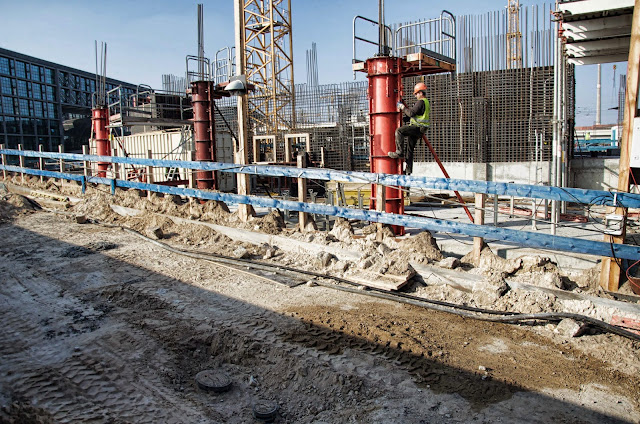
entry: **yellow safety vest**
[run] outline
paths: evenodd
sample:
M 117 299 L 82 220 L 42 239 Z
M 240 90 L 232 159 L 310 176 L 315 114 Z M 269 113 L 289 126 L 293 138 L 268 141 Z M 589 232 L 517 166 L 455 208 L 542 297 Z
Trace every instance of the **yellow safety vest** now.
M 428 100 L 429 99 L 424 98 L 420 100 L 424 101 L 425 106 L 425 110 L 423 114 L 413 117 L 410 120 L 411 125 L 424 126 L 426 127 L 430 125 L 430 104 Z

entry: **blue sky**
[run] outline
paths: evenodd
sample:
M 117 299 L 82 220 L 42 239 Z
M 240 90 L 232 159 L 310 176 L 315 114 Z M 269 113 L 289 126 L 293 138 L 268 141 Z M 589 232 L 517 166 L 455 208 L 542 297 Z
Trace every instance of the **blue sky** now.
M 234 44 L 233 0 L 136 0 L 132 1 L 112 0 L 108 2 L 92 0 L 0 0 L 0 47 L 92 72 L 95 70 L 94 39 L 108 43 L 107 73 L 109 77 L 133 83 L 147 84 L 161 89 L 161 74 L 183 75 L 185 71 L 185 55 L 197 55 L 197 3 L 204 3 L 204 15 L 205 55 L 213 58 L 217 50 Z M 319 79 L 320 84 L 335 83 L 354 80 L 351 70 L 353 16 L 360 15 L 378 20 L 378 0 L 292 0 L 292 15 L 294 42 L 294 76 L 297 82 L 306 82 L 305 51 L 311 48 L 312 41 L 317 44 Z M 578 125 L 591 125 L 595 119 L 596 85 L 596 65 L 576 68 L 577 85 Z M 407 0 L 385 0 L 386 23 L 404 22 L 438 16 L 441 8 L 430 10 L 424 6 L 433 2 Z M 602 65 L 602 123 L 613 123 L 618 112 L 606 110 L 617 104 L 617 76 L 626 72 L 626 62 L 617 64 L 615 93 L 613 93 L 613 64 Z M 450 0 L 439 4 L 455 15 L 477 14 L 504 9 L 507 0 Z M 521 0 L 522 5 L 541 4 L 546 2 L 534 0 Z

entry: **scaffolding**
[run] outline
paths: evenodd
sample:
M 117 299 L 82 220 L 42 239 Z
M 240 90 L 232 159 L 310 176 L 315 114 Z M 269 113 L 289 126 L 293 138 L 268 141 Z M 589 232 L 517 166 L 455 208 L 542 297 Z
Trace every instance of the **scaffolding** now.
M 519 16 L 519 27 L 522 31 L 522 68 L 508 68 L 506 44 L 508 30 L 507 9 L 480 15 L 456 17 L 456 35 L 447 42 L 428 44 L 428 32 L 442 32 L 442 20 L 422 25 L 402 24 L 389 28 L 390 38 L 395 33 L 399 41 L 394 46 L 411 46 L 410 54 L 427 49 L 446 55 L 453 49 L 457 52 L 458 72 L 454 75 L 428 75 L 424 77 L 431 106 L 431 126 L 427 135 L 443 162 L 479 163 L 545 161 L 551 161 L 553 138 L 552 123 L 553 119 L 554 65 L 553 49 L 554 33 L 549 19 L 551 7 L 547 5 L 533 5 L 526 8 L 522 6 Z M 313 75 L 308 84 L 295 84 L 294 101 L 286 114 L 296 117 L 290 132 L 309 134 L 309 149 L 312 162 L 332 169 L 369 171 L 369 136 L 367 82 L 361 81 L 316 85 L 317 76 Z M 216 114 L 222 118 L 216 120 L 216 132 L 234 134 L 237 130 L 236 98 L 224 98 L 216 102 Z M 575 111 L 573 67 L 567 66 L 567 118 L 572 122 Z M 404 99 L 408 105 L 413 102 L 412 90 L 419 77 L 403 78 Z M 430 162 L 434 159 L 423 143 L 418 143 L 415 153 L 415 162 Z M 276 148 L 276 161 L 286 161 L 282 135 Z M 266 112 L 259 109 L 250 111 L 252 122 L 266 120 Z M 252 126 L 250 137 L 270 135 L 264 126 Z M 260 161 L 253 158 L 254 148 L 249 146 L 250 161 Z M 571 122 L 567 122 L 567 134 L 571 134 Z
M 295 124 L 295 94 L 293 71 L 292 31 L 291 20 L 291 0 L 248 0 L 243 3 L 243 11 L 242 28 L 244 32 L 245 66 L 247 80 L 256 87 L 249 99 L 250 127 L 257 133 L 275 135 L 281 140 L 281 134 L 294 128 Z

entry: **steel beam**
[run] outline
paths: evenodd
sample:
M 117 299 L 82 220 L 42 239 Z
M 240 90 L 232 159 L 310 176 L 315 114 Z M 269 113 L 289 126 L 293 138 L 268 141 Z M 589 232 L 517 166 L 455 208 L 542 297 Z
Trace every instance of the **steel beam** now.
M 609 11 L 630 8 L 634 8 L 634 0 L 583 0 L 579 1 L 563 2 L 558 3 L 558 8 L 562 13 L 574 16 L 576 15 L 587 14 L 600 13 L 605 11 Z
M 601 40 L 585 41 L 566 43 L 566 49 L 568 54 L 580 57 L 595 55 L 601 52 L 605 53 L 608 52 L 615 52 L 619 53 L 628 52 L 631 38 L 629 37 L 620 37 L 611 39 Z
M 603 30 L 613 30 L 627 28 L 627 35 L 631 33 L 632 15 L 628 15 L 612 16 L 603 18 L 579 20 L 575 21 L 563 22 L 563 28 L 567 34 L 567 32 L 571 34 L 585 34 Z
M 593 55 L 595 56 L 568 58 L 568 62 L 572 64 L 579 65 L 586 65 L 608 63 L 612 63 L 625 61 L 629 58 L 627 53 L 615 53 L 617 54 Z

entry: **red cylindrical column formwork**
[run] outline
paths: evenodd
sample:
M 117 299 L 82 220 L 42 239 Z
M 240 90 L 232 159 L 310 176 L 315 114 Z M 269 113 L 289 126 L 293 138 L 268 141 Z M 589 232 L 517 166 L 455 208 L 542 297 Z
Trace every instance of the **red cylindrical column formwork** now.
M 211 136 L 209 111 L 210 107 L 209 96 L 209 91 L 210 85 L 208 81 L 194 81 L 191 86 L 192 102 L 194 118 L 194 138 L 196 150 L 196 161 L 212 161 L 212 141 Z M 197 171 L 196 175 L 197 189 L 210 189 L 214 187 L 213 171 Z
M 396 151 L 395 132 L 401 122 L 401 116 L 397 110 L 396 105 L 401 96 L 401 90 L 400 59 L 391 57 L 375 57 L 367 60 L 369 91 L 370 135 L 371 135 L 370 152 L 371 173 L 401 174 L 402 168 L 402 160 L 388 157 L 389 152 Z M 404 214 L 404 197 L 401 189 L 388 187 L 385 190 L 386 203 L 384 209 L 386 213 Z M 375 186 L 372 186 L 370 208 L 375 210 L 377 201 Z M 398 226 L 393 226 L 394 234 L 399 235 L 404 234 L 404 227 Z
M 211 141 L 211 145 L 210 149 L 211 153 L 211 161 L 216 162 L 216 144 L 215 121 L 215 104 L 214 102 L 216 98 L 214 95 L 214 82 L 209 80 L 208 85 L 208 95 L 209 101 L 208 105 L 209 125 L 209 132 Z M 218 178 L 219 174 L 214 171 L 212 172 L 213 184 L 213 189 L 218 191 Z
M 92 111 L 92 121 L 95 134 L 96 146 L 96 153 L 100 156 L 111 156 L 111 151 L 109 137 L 107 128 L 108 116 L 108 108 L 94 108 Z M 105 178 L 109 163 L 105 162 L 98 162 L 98 169 L 97 176 Z

